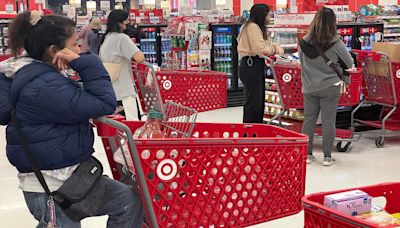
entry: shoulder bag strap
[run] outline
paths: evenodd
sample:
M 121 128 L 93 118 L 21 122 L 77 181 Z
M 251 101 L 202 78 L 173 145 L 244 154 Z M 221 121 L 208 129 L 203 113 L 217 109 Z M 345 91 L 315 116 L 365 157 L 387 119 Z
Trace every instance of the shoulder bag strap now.
M 331 67 L 331 68 L 337 75 L 340 79 L 341 80 L 343 80 L 343 76 L 339 71 L 335 65 L 332 60 L 330 60 L 322 50 L 318 47 L 314 45 L 315 49 L 317 50 L 319 54 L 325 61 L 328 66 Z
M 15 125 L 16 131 L 21 145 L 32 166 L 32 168 L 41 185 L 49 196 L 53 196 L 49 189 L 47 184 L 40 170 L 36 161 L 33 156 L 33 154 L 29 146 L 26 138 L 24 134 L 21 129 L 20 123 L 17 118 L 16 114 L 16 110 L 15 106 L 14 106 L 11 111 L 11 119 L 12 121 Z

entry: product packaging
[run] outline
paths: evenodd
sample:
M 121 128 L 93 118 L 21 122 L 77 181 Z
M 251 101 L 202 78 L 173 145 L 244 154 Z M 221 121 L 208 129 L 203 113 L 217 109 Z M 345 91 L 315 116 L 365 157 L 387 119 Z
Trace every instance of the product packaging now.
M 376 224 L 380 227 L 387 227 L 385 228 L 394 227 L 400 227 L 400 219 L 399 219 L 392 215 L 384 211 L 380 211 L 382 212 L 377 212 L 360 215 L 356 216 L 358 218 L 365 221 Z
M 330 195 L 326 195 L 324 199 L 324 205 L 327 207 L 343 213 L 349 215 L 357 215 L 365 213 L 369 213 L 371 210 L 371 202 L 372 198 L 366 193 L 360 190 L 355 190 L 353 191 L 339 193 Z
M 212 32 L 210 31 L 202 31 L 200 32 L 199 43 L 199 49 L 202 50 L 211 50 L 212 46 Z

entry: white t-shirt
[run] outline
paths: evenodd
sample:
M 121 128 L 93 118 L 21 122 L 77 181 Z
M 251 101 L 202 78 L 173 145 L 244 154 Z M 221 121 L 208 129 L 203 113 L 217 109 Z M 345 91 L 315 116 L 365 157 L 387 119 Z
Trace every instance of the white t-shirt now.
M 100 48 L 99 57 L 103 63 L 122 63 L 121 71 L 118 79 L 113 82 L 113 87 L 116 94 L 117 100 L 122 100 L 130 96 L 134 96 L 136 94 L 131 64 L 131 60 L 134 54 L 140 51 L 138 47 L 132 41 L 129 36 L 123 33 L 109 33 L 106 37 L 103 43 Z

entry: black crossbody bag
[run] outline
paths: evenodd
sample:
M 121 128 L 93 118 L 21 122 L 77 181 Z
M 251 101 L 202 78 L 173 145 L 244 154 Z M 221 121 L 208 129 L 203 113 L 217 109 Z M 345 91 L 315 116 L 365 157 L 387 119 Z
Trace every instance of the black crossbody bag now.
M 346 85 L 344 81 L 344 77 L 343 74 L 340 73 L 337 67 L 332 60 L 330 60 L 322 50 L 318 47 L 314 45 L 315 48 L 319 54 L 325 61 L 328 66 L 336 73 L 340 80 L 341 81 L 339 86 L 340 88 L 340 94 L 342 94 L 346 93 Z
M 57 191 L 51 192 L 43 176 L 30 148 L 26 137 L 21 128 L 21 126 L 16 114 L 16 102 L 10 101 L 11 107 L 10 118 L 16 129 L 17 136 L 37 178 L 49 197 L 48 205 L 56 203 L 60 206 L 65 214 L 73 221 L 79 221 L 84 218 L 93 216 L 98 214 L 108 200 L 110 195 L 107 184 L 106 176 L 103 175 L 103 166 L 97 159 L 92 156 L 86 161 L 82 162 L 71 175 Z

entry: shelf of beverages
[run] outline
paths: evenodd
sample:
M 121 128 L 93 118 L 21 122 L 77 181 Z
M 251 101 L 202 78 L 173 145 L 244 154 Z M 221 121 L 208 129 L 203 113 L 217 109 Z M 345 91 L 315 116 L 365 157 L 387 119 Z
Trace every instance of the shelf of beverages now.
M 219 33 L 215 35 L 214 40 L 214 46 L 217 47 L 222 47 L 231 46 L 232 44 L 232 35 L 229 33 L 223 34 L 225 33 Z

